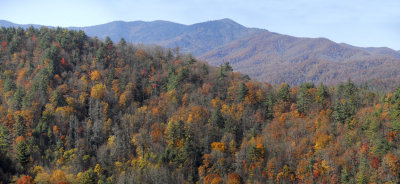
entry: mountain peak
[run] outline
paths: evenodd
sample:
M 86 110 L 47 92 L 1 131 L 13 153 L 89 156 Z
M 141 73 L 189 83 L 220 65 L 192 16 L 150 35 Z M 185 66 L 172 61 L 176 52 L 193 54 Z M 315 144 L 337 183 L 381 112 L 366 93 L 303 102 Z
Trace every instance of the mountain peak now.
M 225 19 L 211 20 L 203 22 L 196 23 L 191 25 L 191 26 L 200 25 L 232 25 L 237 26 L 244 27 L 244 26 L 236 22 L 231 19 L 227 18 L 223 18 Z
M 188 29 L 197 31 L 202 30 L 210 34 L 213 32 L 214 33 L 220 33 L 235 34 L 239 33 L 241 34 L 245 32 L 249 32 L 251 29 L 244 26 L 230 19 L 226 18 L 224 19 L 216 20 L 212 20 L 204 22 L 193 24 L 188 27 L 190 28 Z M 224 34 L 225 35 L 220 35 L 217 37 L 222 36 L 228 36 Z
M 225 19 L 216 20 L 218 21 L 228 23 L 239 24 L 233 20 L 229 18 L 223 18 Z

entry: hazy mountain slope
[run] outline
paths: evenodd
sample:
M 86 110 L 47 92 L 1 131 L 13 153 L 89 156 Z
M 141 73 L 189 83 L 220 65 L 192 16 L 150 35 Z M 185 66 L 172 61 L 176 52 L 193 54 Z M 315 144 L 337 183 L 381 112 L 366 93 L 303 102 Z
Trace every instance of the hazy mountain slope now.
M 321 38 L 299 38 L 263 31 L 232 42 L 205 54 L 199 57 L 216 65 L 226 62 L 230 62 L 235 70 L 248 74 L 255 79 L 276 84 L 283 82 L 294 85 L 298 85 L 304 82 L 313 82 L 317 83 L 322 82 L 332 84 L 345 81 L 349 78 L 359 82 L 377 79 L 389 79 L 398 78 L 400 70 L 394 67 L 400 64 L 399 58 L 397 53 L 391 49 L 373 48 L 360 48 L 348 45 L 338 44 L 327 39 Z
M 186 25 L 163 21 L 142 22 L 144 21 L 127 22 L 117 21 L 101 25 L 72 29 L 80 29 L 85 31 L 90 36 L 97 36 L 104 39 L 108 35 L 113 41 L 118 41 L 122 38 L 125 38 L 128 42 L 148 44 L 155 44 L 171 48 L 180 47 L 182 52 L 192 53 L 195 55 L 199 55 L 232 41 L 246 36 L 259 30 L 253 29 L 247 28 L 229 19 L 223 19 L 221 20 L 204 22 L 191 25 Z
M 0 20 L 0 27 L 21 27 L 25 29 L 26 29 L 32 26 L 35 28 L 39 28 L 43 26 L 42 25 L 32 24 L 17 24 L 4 20 Z M 51 26 L 46 26 L 49 27 L 53 27 Z
M 96 36 L 103 39 L 109 36 L 114 42 L 118 42 L 123 37 L 127 42 L 131 42 L 137 44 L 154 44 L 171 48 L 179 47 L 181 52 L 191 53 L 197 56 L 205 53 L 206 52 L 235 40 L 242 38 L 258 31 L 261 29 L 247 28 L 229 19 L 220 19 L 222 20 L 209 21 L 190 25 L 186 25 L 165 21 L 151 21 L 153 22 L 135 21 L 131 22 L 117 21 L 99 25 L 84 27 L 69 27 L 69 29 L 85 31 L 88 36 Z M 30 25 L 20 25 L 5 21 L 0 21 L 0 27 L 16 27 L 20 26 L 24 28 L 30 27 Z M 32 25 L 35 27 L 42 27 L 39 25 Z
M 18 25 L 8 21 L 2 20 L 0 20 L 0 23 L 1 27 L 10 27 L 15 26 L 13 27 L 18 27 Z
M 116 21 L 105 24 L 81 28 L 75 27 L 72 29 L 80 29 L 86 32 L 90 36 L 96 36 L 103 39 L 108 36 L 114 41 L 118 41 L 122 38 L 126 39 L 128 42 L 152 44 L 160 41 L 174 38 L 179 35 L 182 34 L 186 27 L 185 25 L 170 22 L 166 21 L 157 21 L 149 22 L 137 21 L 131 22 Z
M 229 19 L 221 19 L 223 20 L 205 22 L 191 25 L 186 27 L 185 32 L 177 37 L 167 40 L 159 42 L 160 45 L 172 48 L 176 47 L 180 47 L 182 52 L 190 52 L 196 55 L 200 55 L 206 52 L 225 44 L 243 37 L 244 37 L 261 30 L 255 29 L 247 28 Z

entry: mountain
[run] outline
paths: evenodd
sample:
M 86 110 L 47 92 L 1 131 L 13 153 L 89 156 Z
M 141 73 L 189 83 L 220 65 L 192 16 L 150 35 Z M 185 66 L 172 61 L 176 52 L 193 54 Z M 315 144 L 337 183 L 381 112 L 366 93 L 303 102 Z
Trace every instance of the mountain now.
M 210 21 L 189 25 L 185 25 L 161 20 L 149 22 L 139 21 L 128 22 L 120 21 L 116 21 L 100 25 L 84 27 L 68 27 L 69 29 L 78 30 L 83 30 L 87 35 L 104 39 L 108 36 L 115 42 L 119 42 L 122 37 L 128 42 L 131 42 L 137 44 L 154 44 L 170 48 L 174 48 L 179 47 L 181 52 L 188 53 L 198 56 L 215 48 L 226 44 L 230 42 L 249 35 L 260 30 L 261 29 L 249 28 L 245 27 L 237 23 L 230 19 L 222 19 L 220 20 Z M 17 27 L 28 28 L 33 24 L 21 25 L 16 24 L 6 21 L 0 21 L 0 27 Z M 41 26 L 39 25 L 33 25 L 36 28 Z
M 307 82 L 334 84 L 345 81 L 349 78 L 358 82 L 365 82 L 376 79 L 390 80 L 399 78 L 400 71 L 395 66 L 400 66 L 400 56 L 398 52 L 387 48 L 362 48 L 344 44 L 339 44 L 324 38 L 299 38 L 265 31 L 261 31 L 234 41 L 230 43 L 203 54 L 200 58 L 216 65 L 226 62 L 230 62 L 234 69 L 250 75 L 252 77 L 259 80 L 275 84 L 284 82 L 293 85 L 298 85 L 302 83 Z
M 21 27 L 25 29 L 26 29 L 32 26 L 32 27 L 37 28 L 39 28 L 43 26 L 44 25 L 32 24 L 17 24 L 4 20 L 0 20 L 0 27 Z M 48 27 L 53 27 L 51 26 L 45 26 Z
M 118 42 L 122 37 L 128 42 L 137 44 L 156 45 L 172 48 L 180 47 L 180 52 L 190 53 L 214 65 L 218 65 L 228 61 L 235 70 L 246 74 L 255 79 L 274 84 L 287 83 L 291 85 L 298 85 L 304 82 L 335 84 L 345 81 L 350 78 L 357 82 L 368 82 L 391 83 L 392 87 L 397 85 L 400 73 L 400 52 L 388 48 L 358 47 L 342 43 L 336 43 L 325 38 L 302 38 L 284 35 L 257 28 L 248 28 L 237 23 L 230 19 L 222 19 L 220 20 L 210 21 L 189 25 L 180 24 L 166 21 L 154 21 L 150 22 L 138 21 L 128 22 L 116 21 L 100 25 L 85 27 L 72 27 L 68 29 L 83 30 L 90 36 L 96 36 L 103 39 L 109 36 L 114 42 Z M 0 21 L 0 27 L 21 26 L 7 21 Z M 31 25 L 20 25 L 25 28 Z M 40 27 L 38 24 L 33 26 Z
M 250 29 L 243 26 L 229 19 L 223 19 L 218 21 L 212 21 L 201 23 L 195 24 L 188 26 L 184 33 L 179 36 L 175 38 L 160 42 L 161 45 L 172 48 L 175 47 L 182 47 L 182 51 L 186 52 L 190 52 L 197 56 L 213 49 L 222 45 L 230 43 L 230 42 L 251 34 L 257 32 L 259 29 Z
M 127 22 L 117 21 L 101 25 L 72 29 L 80 29 L 86 32 L 90 36 L 97 36 L 103 39 L 108 36 L 114 41 L 118 41 L 122 38 L 126 39 L 128 42 L 148 44 L 155 44 L 170 48 L 181 47 L 181 52 L 190 53 L 196 55 L 200 55 L 215 48 L 256 32 L 259 29 L 249 29 L 229 19 L 223 19 L 221 20 L 204 22 L 191 25 L 186 25 L 165 21 L 159 21 L 145 22 L 141 21 Z
M 139 43 L 153 44 L 167 39 L 171 39 L 176 37 L 183 33 L 186 26 L 184 25 L 166 21 L 155 21 L 151 22 L 137 21 L 131 22 L 116 21 L 100 25 L 78 28 L 80 27 L 72 27 L 72 29 L 79 29 L 85 31 L 85 33 L 91 36 L 96 36 L 103 39 L 109 36 L 114 42 L 118 41 L 122 38 L 126 39 L 128 42 Z

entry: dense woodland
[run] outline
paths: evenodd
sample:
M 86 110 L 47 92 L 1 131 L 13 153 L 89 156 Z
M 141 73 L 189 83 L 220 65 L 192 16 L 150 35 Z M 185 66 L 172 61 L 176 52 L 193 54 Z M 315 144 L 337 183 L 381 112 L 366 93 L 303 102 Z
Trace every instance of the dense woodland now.
M 1 28 L 0 33 L 0 183 L 81 183 L 85 184 L 106 183 L 323 183 L 400 183 L 400 89 L 389 93 L 373 92 L 350 81 L 336 86 L 317 85 L 306 83 L 299 86 L 280 85 L 276 86 L 251 80 L 245 75 L 234 72 L 228 63 L 215 67 L 211 67 L 189 55 L 180 54 L 179 49 L 139 46 L 126 43 L 123 39 L 118 43 L 114 43 L 108 38 L 104 41 L 86 36 L 84 32 L 59 28 L 53 29 L 42 27 L 41 29 Z

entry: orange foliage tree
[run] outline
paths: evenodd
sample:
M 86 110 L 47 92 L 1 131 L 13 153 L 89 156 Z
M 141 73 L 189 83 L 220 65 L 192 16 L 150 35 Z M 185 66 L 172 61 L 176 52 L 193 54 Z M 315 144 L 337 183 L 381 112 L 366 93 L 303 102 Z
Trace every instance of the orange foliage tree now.
M 21 176 L 17 181 L 17 184 L 33 184 L 33 180 L 31 176 L 25 175 Z

